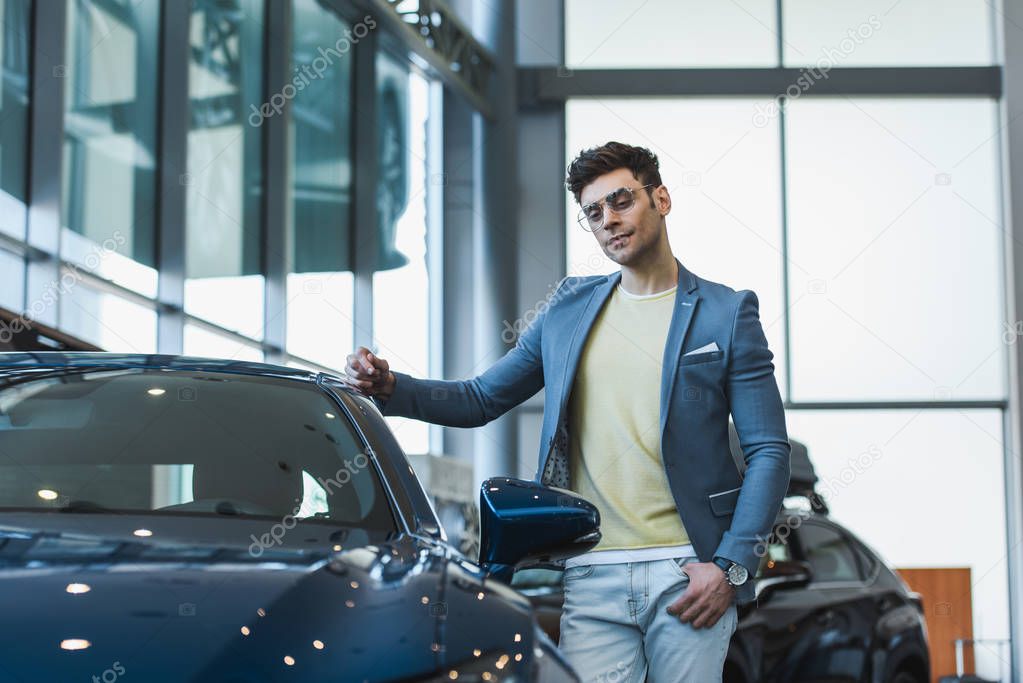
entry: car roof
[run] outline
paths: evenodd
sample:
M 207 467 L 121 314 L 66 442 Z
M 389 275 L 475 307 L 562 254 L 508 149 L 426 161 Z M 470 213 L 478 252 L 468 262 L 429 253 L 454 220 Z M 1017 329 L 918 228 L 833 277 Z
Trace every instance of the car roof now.
M 256 376 L 271 376 L 313 382 L 323 373 L 271 364 L 247 361 L 161 354 L 127 354 L 107 352 L 47 352 L 0 352 L 0 371 L 8 375 L 17 374 L 19 370 L 35 371 L 41 368 L 58 369 L 62 368 L 75 369 L 102 368 L 109 369 L 160 369 L 188 371 L 228 372 Z

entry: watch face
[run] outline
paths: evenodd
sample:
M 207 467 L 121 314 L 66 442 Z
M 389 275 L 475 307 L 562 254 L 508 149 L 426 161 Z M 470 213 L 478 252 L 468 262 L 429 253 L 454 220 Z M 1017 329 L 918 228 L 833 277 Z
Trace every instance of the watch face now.
M 728 578 L 730 583 L 734 585 L 742 585 L 748 579 L 748 571 L 744 566 L 737 564 L 732 564 L 728 571 Z

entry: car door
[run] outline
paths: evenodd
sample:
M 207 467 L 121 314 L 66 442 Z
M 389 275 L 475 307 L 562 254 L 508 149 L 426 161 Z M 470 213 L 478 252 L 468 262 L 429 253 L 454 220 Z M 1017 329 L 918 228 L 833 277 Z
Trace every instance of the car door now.
M 759 582 L 766 579 L 764 573 L 767 565 L 774 563 L 793 563 L 801 560 L 797 542 L 792 536 L 792 520 L 800 521 L 799 517 L 791 516 L 777 525 L 766 547 L 766 555 L 756 575 L 758 598 L 755 606 L 742 620 L 730 646 L 730 658 L 733 662 L 734 675 L 725 677 L 725 682 L 740 681 L 747 683 L 790 683 L 794 671 L 798 670 L 800 658 L 799 649 L 808 638 L 815 637 L 814 616 L 817 606 L 817 594 L 809 594 L 804 584 L 778 585 L 763 590 Z
M 813 574 L 810 583 L 801 589 L 779 592 L 790 605 L 790 615 L 795 618 L 788 624 L 777 624 L 772 633 L 775 638 L 783 641 L 788 653 L 776 663 L 773 679 L 792 683 L 818 681 L 853 683 L 868 680 L 870 665 L 869 655 L 877 617 L 877 609 L 868 589 L 866 570 L 850 539 L 841 528 L 820 519 L 808 519 L 792 531 L 792 549 L 796 558 L 809 564 Z M 779 652 L 782 642 L 776 642 L 764 647 Z

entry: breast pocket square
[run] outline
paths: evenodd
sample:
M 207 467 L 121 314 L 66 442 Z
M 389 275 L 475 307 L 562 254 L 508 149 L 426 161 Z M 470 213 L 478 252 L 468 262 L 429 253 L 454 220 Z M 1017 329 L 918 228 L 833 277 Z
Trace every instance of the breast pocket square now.
M 693 355 L 701 353 L 706 353 L 715 351 L 720 350 L 715 341 L 713 341 L 701 347 L 687 352 L 682 355 L 686 356 Z

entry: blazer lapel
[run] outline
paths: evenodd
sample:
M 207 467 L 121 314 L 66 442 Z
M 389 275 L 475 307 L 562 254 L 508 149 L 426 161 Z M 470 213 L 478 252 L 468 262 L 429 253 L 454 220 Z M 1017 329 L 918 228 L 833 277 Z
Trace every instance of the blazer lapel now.
M 694 313 L 700 299 L 700 295 L 693 293 L 697 286 L 696 278 L 675 258 L 678 268 L 678 285 L 673 312 L 666 341 L 662 366 L 662 376 L 660 396 L 660 432 L 663 438 L 669 408 L 676 382 L 675 378 L 683 345 Z
M 567 356 L 561 383 L 561 394 L 559 403 L 558 422 L 559 426 L 564 413 L 565 407 L 571 391 L 574 377 L 579 363 L 584 343 L 588 336 L 598 314 L 621 278 L 621 270 L 607 276 L 606 281 L 593 288 L 574 329 L 570 338 Z

